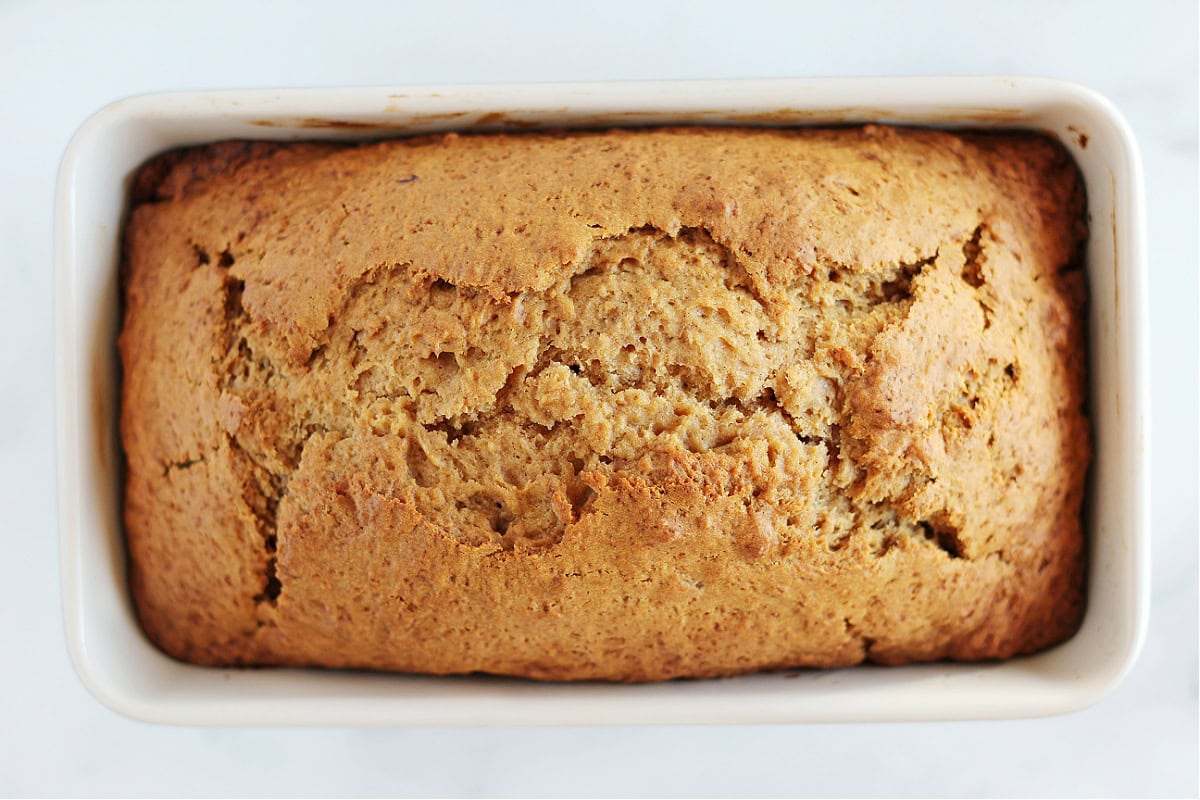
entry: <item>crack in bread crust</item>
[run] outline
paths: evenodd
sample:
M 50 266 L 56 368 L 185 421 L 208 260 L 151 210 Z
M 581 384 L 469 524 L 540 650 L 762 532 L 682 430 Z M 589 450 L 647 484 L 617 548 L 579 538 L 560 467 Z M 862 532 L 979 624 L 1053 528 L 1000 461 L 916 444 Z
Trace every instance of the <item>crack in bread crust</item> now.
M 394 307 L 395 297 L 375 291 L 382 270 L 372 270 L 346 292 L 346 301 L 330 323 L 326 339 L 295 374 L 281 379 L 278 366 L 254 353 L 254 324 L 240 308 L 230 318 L 227 392 L 238 397 L 238 387 L 280 387 L 266 406 L 291 416 L 248 447 L 232 436 L 231 443 L 250 459 L 271 488 L 250 491 L 269 510 L 261 513 L 265 542 L 275 540 L 275 510 L 313 428 L 349 439 L 361 425 L 334 402 L 336 395 L 355 390 L 363 407 L 387 404 L 386 426 L 376 417 L 372 431 L 405 452 L 404 462 L 420 503 L 421 490 L 434 488 L 453 500 L 455 513 L 426 513 L 436 524 L 471 543 L 490 541 L 510 550 L 519 537 L 542 546 L 555 545 L 580 511 L 568 516 L 549 514 L 555 489 L 575 498 L 588 492 L 581 475 L 586 468 L 611 473 L 654 453 L 721 451 L 765 423 L 778 434 L 786 429 L 818 458 L 836 459 L 842 419 L 835 412 L 821 435 L 799 421 L 779 402 L 775 382 L 788 360 L 817 358 L 811 332 L 813 319 L 792 318 L 804 307 L 798 295 L 814 290 L 810 279 L 772 302 L 753 289 L 753 279 L 735 257 L 702 229 L 685 229 L 674 235 L 646 226 L 596 241 L 570 277 L 545 293 L 516 293 L 501 300 L 437 279 L 430 281 L 410 271 L 407 298 L 421 304 L 422 284 L 428 283 L 425 305 Z M 446 349 L 414 354 L 410 361 L 381 362 L 393 354 L 364 344 L 363 330 L 355 326 L 366 309 L 386 320 L 370 341 L 388 342 L 397 321 L 444 306 L 449 302 L 464 316 L 501 318 L 519 305 L 534 323 L 558 304 L 570 304 L 581 323 L 572 330 L 560 320 L 552 334 L 536 323 L 528 333 L 538 342 L 515 361 L 472 344 L 462 352 Z M 862 342 L 911 302 L 911 285 L 934 258 L 835 281 L 830 304 L 867 313 Z M 763 348 L 756 364 L 742 365 L 756 374 L 736 385 L 685 340 L 709 318 L 726 327 L 735 317 L 746 318 Z M 853 530 L 833 525 L 815 531 L 838 550 L 855 529 L 881 531 L 877 547 L 881 555 L 898 535 L 942 545 L 946 537 L 933 535 L 928 522 L 904 518 L 887 500 L 853 507 Z M 628 427 L 653 434 L 624 446 L 612 465 L 598 463 L 612 442 L 583 434 L 605 397 L 633 406 Z M 537 463 L 507 462 L 503 453 L 485 468 L 468 454 L 496 437 L 497 427 L 534 441 L 553 454 Z M 472 374 L 498 365 L 507 370 L 496 391 L 478 393 L 478 405 L 450 416 L 437 412 L 438 402 L 458 399 L 463 390 L 442 388 L 453 377 L 470 384 Z M 662 309 L 664 318 L 631 330 L 626 298 L 640 293 L 670 298 Z M 689 272 L 724 288 L 707 306 L 687 307 L 688 292 L 667 289 Z M 549 495 L 505 476 L 515 471 L 538 476 L 562 473 Z M 240 287 L 231 279 L 227 307 L 236 307 Z M 832 469 L 826 469 L 825 495 L 836 495 Z M 387 391 L 371 384 L 377 373 L 388 375 Z M 689 424 L 703 432 L 688 438 L 676 433 Z M 833 395 L 840 394 L 844 377 L 832 381 Z M 664 421 L 662 400 L 674 405 Z M 757 499 L 776 503 L 769 491 Z M 875 313 L 883 303 L 900 306 Z M 570 470 L 560 470 L 566 452 Z M 427 367 L 435 376 L 422 381 Z

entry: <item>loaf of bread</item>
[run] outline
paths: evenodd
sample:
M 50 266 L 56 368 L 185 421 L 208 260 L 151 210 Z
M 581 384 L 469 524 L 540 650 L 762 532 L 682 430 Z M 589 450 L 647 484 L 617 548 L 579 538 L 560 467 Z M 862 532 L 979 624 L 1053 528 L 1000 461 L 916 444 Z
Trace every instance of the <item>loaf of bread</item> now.
M 812 666 L 1003 658 L 1049 647 L 1075 632 L 1083 610 L 1082 500 L 1090 450 L 1085 398 L 1081 245 L 1086 232 L 1083 192 L 1073 162 L 1056 142 L 1031 134 L 952 133 L 871 126 L 835 130 L 703 129 L 450 135 L 356 145 L 229 142 L 162 155 L 137 175 L 125 237 L 122 438 L 128 465 L 124 509 L 135 603 L 147 635 L 176 658 L 209 665 L 314 665 L 442 674 L 480 672 L 554 680 L 643 681 Z

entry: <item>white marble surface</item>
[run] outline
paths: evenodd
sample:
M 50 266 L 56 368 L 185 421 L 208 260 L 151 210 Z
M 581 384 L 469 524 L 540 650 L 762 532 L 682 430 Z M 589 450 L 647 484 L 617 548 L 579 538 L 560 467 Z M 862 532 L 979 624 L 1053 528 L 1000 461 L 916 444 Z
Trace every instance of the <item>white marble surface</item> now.
M 0 6 L 0 345 L 0 674 L 0 794 L 696 795 L 935 795 L 1152 796 L 1197 794 L 1197 11 L 1195 2 L 849 3 L 572 3 L 266 4 L 221 0 L 182 5 L 125 1 L 100 4 L 6 2 Z M 71 671 L 61 630 L 53 468 L 50 234 L 53 176 L 67 138 L 83 119 L 107 101 L 143 91 L 190 88 L 544 80 L 1021 72 L 1074 79 L 1099 89 L 1123 108 L 1141 141 L 1147 177 L 1154 367 L 1153 491 L 1154 582 L 1151 630 L 1141 661 L 1122 687 L 1091 709 L 1061 718 L 998 723 L 697 728 L 295 730 L 203 730 L 156 727 L 124 720 L 92 700 Z

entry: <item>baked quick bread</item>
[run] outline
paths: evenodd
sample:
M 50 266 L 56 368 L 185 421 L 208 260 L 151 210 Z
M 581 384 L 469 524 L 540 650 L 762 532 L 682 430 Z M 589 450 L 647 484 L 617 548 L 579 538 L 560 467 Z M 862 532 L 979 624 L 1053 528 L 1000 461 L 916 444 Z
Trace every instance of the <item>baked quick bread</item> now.
M 435 137 L 359 145 L 228 143 L 168 154 L 141 170 L 126 233 L 122 435 L 128 464 L 125 509 L 133 592 L 146 633 L 172 656 L 205 664 L 293 664 L 441 673 L 491 672 L 544 679 L 640 681 L 796 667 L 1007 657 L 1057 644 L 1076 630 L 1083 610 L 1081 504 L 1089 454 L 1082 339 L 1084 200 L 1076 169 L 1060 145 L 1032 134 L 952 134 L 873 127 L 829 130 L 688 129 Z

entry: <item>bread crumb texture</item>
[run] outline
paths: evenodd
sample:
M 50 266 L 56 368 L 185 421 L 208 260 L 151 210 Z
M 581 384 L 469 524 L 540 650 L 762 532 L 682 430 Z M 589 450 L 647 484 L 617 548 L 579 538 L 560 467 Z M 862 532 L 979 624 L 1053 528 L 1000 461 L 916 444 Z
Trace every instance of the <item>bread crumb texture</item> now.
M 831 130 L 686 129 L 505 135 L 451 135 L 354 146 L 231 142 L 165 155 L 141 170 L 126 233 L 122 432 L 128 467 L 124 509 L 135 599 L 146 633 L 171 655 L 196 663 L 317 665 L 435 673 L 486 672 L 555 680 L 641 681 L 799 667 L 1007 657 L 1056 644 L 1077 629 L 1083 609 L 1081 503 L 1089 452 L 1081 320 L 1084 199 L 1075 167 L 1058 144 L 1029 134 L 961 134 L 872 127 Z

